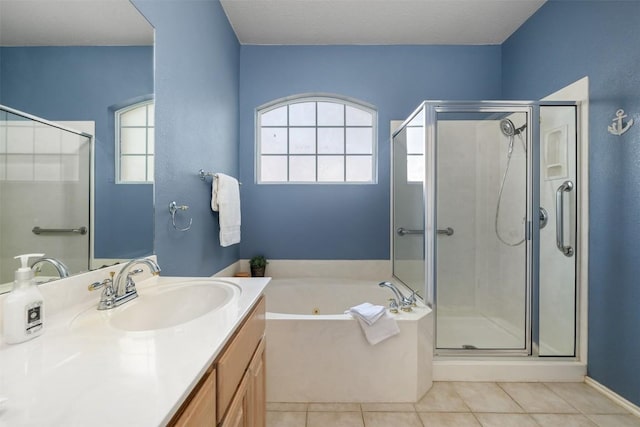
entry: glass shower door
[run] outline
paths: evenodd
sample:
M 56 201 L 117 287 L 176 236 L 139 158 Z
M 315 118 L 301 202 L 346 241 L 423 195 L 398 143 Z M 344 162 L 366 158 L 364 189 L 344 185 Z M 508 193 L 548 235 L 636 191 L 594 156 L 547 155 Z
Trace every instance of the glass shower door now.
M 540 224 L 539 240 L 540 244 L 538 307 L 539 328 L 538 335 L 538 353 L 542 356 L 574 356 L 576 347 L 576 300 L 577 218 L 577 131 L 576 106 L 554 105 L 540 107 L 540 205 L 544 223 Z
M 425 255 L 424 214 L 425 208 L 423 191 L 424 171 L 424 115 L 419 113 L 393 137 L 393 252 L 393 275 L 422 296 L 429 297 L 423 292 L 425 285 Z
M 436 309 L 436 348 L 441 355 L 449 351 L 496 351 L 521 354 L 527 354 L 529 350 L 529 304 L 528 256 L 531 241 L 526 239 L 528 203 L 528 155 L 530 134 L 529 125 L 530 110 L 526 107 L 504 109 L 464 111 L 443 108 L 437 110 L 434 141 L 436 189 L 435 193 Z

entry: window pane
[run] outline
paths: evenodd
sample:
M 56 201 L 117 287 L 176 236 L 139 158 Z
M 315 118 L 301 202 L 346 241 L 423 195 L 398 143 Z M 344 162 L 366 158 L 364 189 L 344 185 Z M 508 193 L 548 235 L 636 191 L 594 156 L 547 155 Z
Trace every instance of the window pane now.
M 362 110 L 351 106 L 346 106 L 346 122 L 347 126 L 372 126 L 372 114 L 367 111 Z
M 261 131 L 261 138 L 260 142 L 262 154 L 287 154 L 287 128 L 263 128 Z
M 318 153 L 329 154 L 340 154 L 344 153 L 344 128 L 318 128 Z
M 150 154 L 154 154 L 155 150 L 155 139 L 154 130 L 152 129 L 148 129 L 147 138 L 148 136 L 147 147 L 147 153 Z
M 148 156 L 147 159 L 147 181 L 153 181 L 154 179 L 154 156 Z
M 372 181 L 372 156 L 347 156 L 346 161 L 346 177 L 347 181 L 362 182 L 368 182 Z
M 148 126 L 152 127 L 155 126 L 155 107 L 154 103 L 152 103 L 147 106 L 148 110 Z
M 344 156 L 318 156 L 318 181 L 329 182 L 344 182 Z
M 315 102 L 306 102 L 302 103 L 297 103 L 289 105 L 289 126 L 315 126 L 316 123 L 315 118 Z
M 123 128 L 121 131 L 121 143 L 120 150 L 121 154 L 146 154 L 146 128 Z
M 121 159 L 120 170 L 121 180 L 126 181 L 146 181 L 145 171 L 146 156 L 122 156 Z
M 346 145 L 346 152 L 349 154 L 372 154 L 372 128 L 347 128 L 346 133 L 347 140 Z
M 315 135 L 316 128 L 290 128 L 290 153 L 301 154 L 313 154 L 316 152 Z
M 424 154 L 424 127 L 407 127 L 407 154 Z
M 407 182 L 422 182 L 424 179 L 424 168 L 425 164 L 423 155 L 407 155 Z
M 315 164 L 316 156 L 290 156 L 289 169 L 290 181 L 301 182 L 312 182 L 316 180 L 315 171 Z
M 287 126 L 287 107 L 283 106 L 264 113 L 261 116 L 260 122 L 262 126 Z
M 146 122 L 147 113 L 146 106 L 142 106 L 125 112 L 120 115 L 120 126 L 147 126 L 147 120 Z
M 287 182 L 287 156 L 261 156 L 261 164 L 260 168 L 261 176 L 261 181 L 268 182 Z
M 318 114 L 318 126 L 344 126 L 344 105 L 342 104 L 326 102 L 317 102 Z

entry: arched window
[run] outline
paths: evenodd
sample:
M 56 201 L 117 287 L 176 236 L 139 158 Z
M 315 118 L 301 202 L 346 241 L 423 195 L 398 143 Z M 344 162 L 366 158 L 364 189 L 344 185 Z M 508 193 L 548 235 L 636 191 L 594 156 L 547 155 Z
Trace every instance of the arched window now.
M 376 183 L 377 117 L 375 109 L 367 105 L 342 98 L 323 96 L 297 96 L 267 104 L 257 109 L 256 150 L 256 181 L 263 184 L 291 183 Z
M 152 183 L 154 179 L 154 100 L 150 100 L 130 105 L 115 112 L 116 183 Z

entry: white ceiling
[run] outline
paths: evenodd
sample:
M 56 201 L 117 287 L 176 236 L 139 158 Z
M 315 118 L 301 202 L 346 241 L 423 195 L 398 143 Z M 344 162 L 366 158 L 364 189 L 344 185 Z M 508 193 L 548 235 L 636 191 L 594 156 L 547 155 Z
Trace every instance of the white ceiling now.
M 501 44 L 535 12 L 543 5 L 546 0 L 221 0 L 222 5 L 241 44 L 292 45 L 360 44 L 455 44 L 474 45 Z
M 241 44 L 321 45 L 328 44 L 468 44 L 472 45 L 501 44 L 547 0 L 220 0 Z M 27 46 L 50 45 L 68 46 L 89 45 L 153 45 L 153 28 L 128 0 L 0 0 L 0 46 Z
M 112 46 L 135 45 L 152 45 L 154 39 L 153 28 L 128 0 L 0 0 L 0 46 L 88 46 L 93 45 Z

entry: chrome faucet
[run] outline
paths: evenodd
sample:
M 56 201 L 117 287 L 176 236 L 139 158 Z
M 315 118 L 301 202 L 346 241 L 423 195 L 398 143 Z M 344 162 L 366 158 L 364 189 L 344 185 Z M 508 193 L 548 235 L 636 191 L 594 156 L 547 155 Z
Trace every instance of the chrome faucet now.
M 131 293 L 136 293 L 130 299 L 137 297 L 137 293 L 132 276 L 143 272 L 143 269 L 138 269 L 129 271 L 132 266 L 139 264 L 146 264 L 153 275 L 159 275 L 161 270 L 156 262 L 148 258 L 140 258 L 132 260 L 125 264 L 115 278 L 113 283 L 116 299 L 123 297 Z
M 52 265 L 57 271 L 60 278 L 65 278 L 69 276 L 69 270 L 67 266 L 61 261 L 51 257 L 45 257 L 35 260 L 31 265 L 31 269 L 37 273 L 41 272 L 41 263 L 48 263 Z
M 393 283 L 386 281 L 378 283 L 380 287 L 386 287 L 390 289 L 395 295 L 397 299 L 397 303 L 396 303 L 394 308 L 398 309 L 397 308 L 398 303 L 402 311 L 408 312 L 412 311 L 412 307 L 416 305 L 416 292 L 412 290 L 412 294 L 407 298 Z
M 161 270 L 156 262 L 147 258 L 133 259 L 123 266 L 118 275 L 114 278 L 115 273 L 110 273 L 111 277 L 99 282 L 89 285 L 88 289 L 92 291 L 97 289 L 104 288 L 98 306 L 98 310 L 104 310 L 117 307 L 137 297 L 138 296 L 134 281 L 132 276 L 143 272 L 142 268 L 129 271 L 135 264 L 146 264 L 153 275 L 158 275 Z

